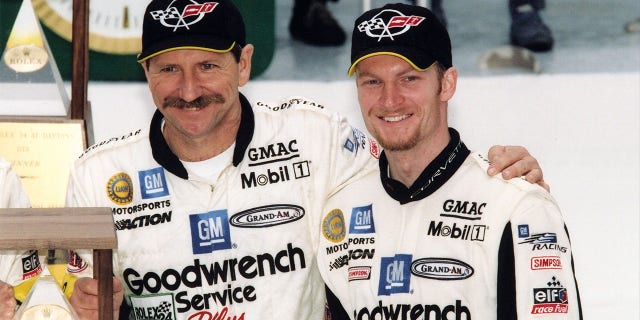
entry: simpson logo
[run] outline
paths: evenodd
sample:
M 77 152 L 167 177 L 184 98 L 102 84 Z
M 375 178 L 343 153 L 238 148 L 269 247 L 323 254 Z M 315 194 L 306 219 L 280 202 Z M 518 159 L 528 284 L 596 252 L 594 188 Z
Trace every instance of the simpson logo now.
M 128 296 L 131 302 L 132 312 L 134 315 L 134 319 L 176 319 L 175 303 L 174 303 L 172 294 L 156 294 L 158 295 Z
M 335 243 L 340 242 L 344 239 L 346 235 L 345 222 L 343 212 L 339 209 L 334 209 L 327 214 L 324 218 L 322 224 L 322 231 L 325 238 L 330 241 Z
M 533 288 L 533 297 L 534 299 L 531 314 L 549 314 L 568 313 L 569 304 L 568 303 L 568 295 L 567 291 L 556 277 L 552 277 L 551 281 L 547 282 L 547 287 L 543 288 Z
M 371 267 L 367 266 L 359 266 L 355 267 L 349 267 L 348 270 L 348 281 L 365 280 L 366 280 L 370 279 L 371 273 Z
M 370 151 L 370 153 L 374 158 L 379 159 L 381 151 L 381 150 L 378 144 L 375 140 L 369 139 Z
M 561 260 L 559 256 L 541 256 L 537 257 L 531 257 L 531 270 L 541 270 L 558 269 L 562 269 L 562 264 Z
M 169 195 L 169 193 L 164 173 L 164 169 L 161 167 L 152 169 L 138 172 L 141 195 L 143 199 L 155 198 Z
M 195 2 L 189 5 L 185 6 L 181 14 L 176 7 L 172 6 L 174 1 L 171 1 L 165 10 L 160 10 L 149 12 L 153 19 L 159 21 L 163 26 L 173 28 L 175 30 L 182 27 L 189 28 L 190 25 L 197 23 L 203 18 L 205 14 L 212 12 L 219 3 L 213 2 L 208 2 L 201 4 Z
M 39 259 L 37 250 L 29 251 L 29 256 L 23 257 L 22 260 L 22 280 L 25 280 L 31 278 L 40 274 L 43 269 Z
M 302 218 L 305 214 L 304 208 L 294 205 L 272 205 L 268 206 L 263 206 L 250 209 L 240 212 L 232 216 L 230 220 L 230 224 L 236 227 L 247 228 L 258 228 L 269 227 L 293 222 Z
M 410 288 L 410 267 L 412 259 L 412 255 L 404 254 L 397 254 L 393 257 L 382 257 L 381 260 L 380 274 L 378 291 L 378 295 L 383 295 L 387 296 L 392 294 L 403 293 L 408 293 Z
M 107 194 L 109 199 L 116 204 L 121 205 L 126 205 L 132 202 L 133 198 L 133 184 L 131 179 L 129 175 L 123 171 L 112 176 L 108 181 L 106 187 Z
M 375 228 L 372 211 L 372 206 L 370 203 L 369 205 L 360 207 L 356 207 L 352 208 L 351 220 L 349 227 L 349 232 L 353 234 L 358 234 L 375 233 Z
M 229 228 L 228 215 L 226 210 L 218 210 L 205 213 L 189 215 L 191 230 L 193 254 L 205 254 L 220 250 L 231 248 L 230 232 Z
M 367 21 L 364 21 L 358 25 L 359 32 L 365 32 L 367 36 L 380 39 L 385 38 L 389 38 L 393 40 L 395 36 L 400 35 L 408 31 L 411 27 L 419 25 L 425 18 L 420 16 L 406 16 L 399 11 L 395 10 L 387 10 L 382 11 Z
M 461 280 L 466 279 L 472 276 L 475 270 L 468 264 L 459 260 L 446 258 L 423 258 L 415 261 L 411 264 L 411 273 L 419 277 L 438 280 Z

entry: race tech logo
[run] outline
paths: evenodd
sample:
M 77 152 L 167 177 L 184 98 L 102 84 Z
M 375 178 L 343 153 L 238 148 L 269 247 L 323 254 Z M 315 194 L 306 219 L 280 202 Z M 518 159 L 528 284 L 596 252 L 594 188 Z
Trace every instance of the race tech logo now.
M 212 12 L 218 4 L 217 2 L 207 2 L 200 4 L 194 1 L 190 4 L 185 6 L 182 12 L 179 12 L 178 8 L 173 6 L 174 0 L 163 10 L 159 10 L 150 12 L 153 19 L 159 21 L 164 26 L 172 28 L 175 30 L 182 27 L 189 28 L 189 26 L 197 23 L 208 13 Z
M 377 38 L 379 42 L 382 38 L 389 38 L 394 41 L 394 36 L 400 35 L 408 31 L 411 27 L 419 25 L 425 18 L 420 16 L 407 16 L 396 10 L 383 10 L 368 21 L 364 21 L 358 25 L 358 30 L 361 32 L 365 32 L 368 37 Z

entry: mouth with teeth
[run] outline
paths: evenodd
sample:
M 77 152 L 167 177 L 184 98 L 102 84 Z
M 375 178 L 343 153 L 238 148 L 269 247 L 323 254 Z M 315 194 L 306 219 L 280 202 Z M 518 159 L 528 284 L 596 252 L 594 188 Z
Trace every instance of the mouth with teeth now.
M 404 115 L 392 116 L 381 116 L 378 118 L 386 122 L 398 122 L 408 118 L 411 117 L 411 114 L 402 114 Z

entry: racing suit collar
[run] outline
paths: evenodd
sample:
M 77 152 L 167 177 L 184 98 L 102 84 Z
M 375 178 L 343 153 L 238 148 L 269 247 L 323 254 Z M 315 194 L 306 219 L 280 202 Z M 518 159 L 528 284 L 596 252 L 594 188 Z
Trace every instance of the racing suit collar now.
M 183 179 L 188 179 L 188 174 L 182 163 L 176 155 L 170 149 L 162 133 L 162 125 L 163 115 L 156 109 L 151 122 L 149 137 L 153 158 L 165 169 L 177 176 Z M 253 136 L 255 126 L 254 119 L 254 115 L 250 104 L 244 95 L 240 93 L 239 95 L 242 111 L 240 125 L 236 138 L 233 159 L 233 165 L 236 166 L 243 160 L 244 154 Z
M 402 204 L 421 200 L 428 196 L 434 192 L 448 181 L 463 163 L 470 152 L 461 140 L 458 132 L 454 128 L 449 128 L 451 139 L 449 143 L 430 164 L 426 167 L 412 186 L 408 188 L 402 183 L 389 177 L 388 172 L 388 161 L 385 152 L 383 151 L 379 160 L 380 176 L 383 186 L 388 195 Z

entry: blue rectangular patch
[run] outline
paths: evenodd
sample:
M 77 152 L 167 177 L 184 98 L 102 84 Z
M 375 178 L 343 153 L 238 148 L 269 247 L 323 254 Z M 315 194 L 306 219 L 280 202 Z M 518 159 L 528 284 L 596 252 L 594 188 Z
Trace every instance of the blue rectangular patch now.
M 230 231 L 227 210 L 218 210 L 205 213 L 191 215 L 189 216 L 190 222 L 193 253 L 196 254 L 205 254 L 213 252 L 217 250 L 222 250 L 231 248 Z
M 523 224 L 525 225 L 518 225 L 518 237 L 521 238 L 529 237 L 529 228 L 528 224 Z
M 139 172 L 138 173 L 142 199 L 147 199 L 160 197 L 169 195 L 169 192 L 164 173 L 164 169 L 161 167 Z
M 408 293 L 410 289 L 410 276 L 411 278 L 410 268 L 412 261 L 412 255 L 406 254 L 397 254 L 393 257 L 382 257 L 381 260 L 378 294 L 387 296 L 392 294 L 403 293 Z
M 355 234 L 375 233 L 375 229 L 372 210 L 372 205 L 370 204 L 366 206 L 356 207 L 352 208 L 352 211 L 350 219 L 349 232 Z

